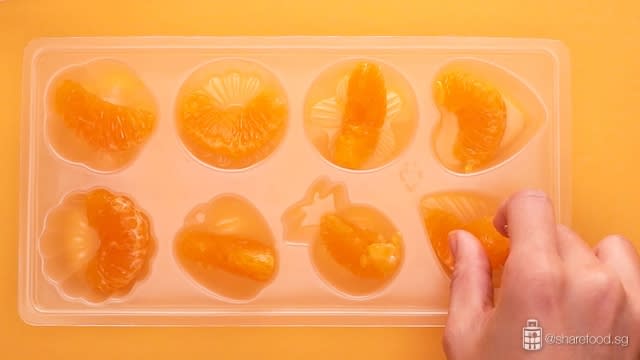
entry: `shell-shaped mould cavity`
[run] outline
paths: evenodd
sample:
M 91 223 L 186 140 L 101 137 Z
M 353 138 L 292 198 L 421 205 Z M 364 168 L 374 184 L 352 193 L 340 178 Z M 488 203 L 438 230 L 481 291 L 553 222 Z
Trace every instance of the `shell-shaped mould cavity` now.
M 156 242 L 149 216 L 126 195 L 114 193 L 102 188 L 70 193 L 47 215 L 44 229 L 39 242 L 39 248 L 45 277 L 50 280 L 61 294 L 66 297 L 91 303 L 99 303 L 107 301 L 120 301 L 129 295 L 137 285 L 145 280 L 149 274 L 156 247 Z
M 433 149 L 438 160 L 449 171 L 459 174 L 476 174 L 488 171 L 503 164 L 523 150 L 535 135 L 546 119 L 546 110 L 540 98 L 525 82 L 514 74 L 495 65 L 477 59 L 458 59 L 445 64 L 437 73 L 432 83 L 433 99 L 440 112 L 440 117 L 432 136 Z
M 237 59 L 226 59 L 204 65 L 189 76 L 180 89 L 176 102 L 176 125 L 179 136 L 186 149 L 197 159 L 206 165 L 221 169 L 230 170 L 244 169 L 263 161 L 275 151 L 284 138 L 288 124 L 289 107 L 286 93 L 275 75 L 258 63 Z
M 503 266 L 509 251 L 509 240 L 497 231 L 492 222 L 499 205 L 499 200 L 495 197 L 476 192 L 462 191 L 451 191 L 425 195 L 420 201 L 419 208 L 427 238 L 431 245 L 437 258 L 446 274 L 450 276 L 454 268 L 454 259 L 449 245 L 448 236 L 451 231 L 458 230 L 466 230 L 478 238 L 482 244 L 489 257 L 493 272 L 493 279 L 495 287 L 499 285 Z
M 158 111 L 156 101 L 152 93 L 134 71 L 126 64 L 108 59 L 101 59 L 86 63 L 72 66 L 59 72 L 49 85 L 47 92 L 46 127 L 46 137 L 55 153 L 68 162 L 86 167 L 97 172 L 112 172 L 120 170 L 134 162 L 157 128 Z
M 361 59 L 353 59 L 332 65 L 323 71 L 315 80 L 308 91 L 305 101 L 305 118 L 304 123 L 306 136 L 325 160 L 339 167 L 350 170 L 369 170 L 379 168 L 388 164 L 401 155 L 413 139 L 417 124 L 418 111 L 415 96 L 410 84 L 398 71 L 386 64 L 375 60 Z
M 196 206 L 186 217 L 183 225 L 176 235 L 174 245 L 174 254 L 179 264 L 186 274 L 190 278 L 198 285 L 214 295 L 232 302 L 245 302 L 253 299 L 276 278 L 279 266 L 279 258 L 273 234 L 267 222 L 257 208 L 244 198 L 236 195 L 228 194 L 219 196 L 206 203 Z

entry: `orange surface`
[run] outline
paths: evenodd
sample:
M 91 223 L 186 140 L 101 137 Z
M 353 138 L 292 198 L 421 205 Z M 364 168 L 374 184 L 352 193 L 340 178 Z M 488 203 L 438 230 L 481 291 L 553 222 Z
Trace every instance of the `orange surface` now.
M 491 217 L 482 217 L 465 225 L 463 229 L 475 235 L 483 245 L 486 252 L 489 257 L 490 262 L 493 269 L 501 268 L 504 264 L 509 251 L 509 242 L 505 237 L 496 230 Z
M 179 261 L 188 261 L 196 263 L 200 267 L 205 268 L 209 266 L 216 267 L 234 274 L 258 281 L 267 281 L 271 279 L 276 270 L 276 259 L 275 250 L 271 247 L 253 239 L 224 234 L 216 234 L 201 230 L 189 229 L 181 233 L 177 247 Z
M 452 230 L 462 228 L 465 223 L 455 215 L 445 210 L 437 209 L 427 209 L 423 210 L 423 221 L 436 255 L 443 266 L 445 271 L 450 274 L 455 266 L 452 252 L 448 242 L 448 235 Z
M 178 115 L 178 126 L 182 139 L 193 154 L 211 165 L 222 168 L 237 169 L 248 167 L 265 158 L 276 147 L 284 132 L 287 110 L 286 105 L 282 104 L 274 95 L 264 92 L 259 94 L 242 107 L 235 107 L 228 109 L 219 108 L 212 96 L 203 91 L 190 93 L 181 105 L 181 110 Z M 240 123 L 239 119 L 245 120 Z
M 501 93 L 487 80 L 477 78 L 468 73 L 455 71 L 446 73 L 437 79 L 434 88 L 436 103 L 455 115 L 457 119 L 459 130 L 453 150 L 455 157 L 460 161 L 465 172 L 471 172 L 490 162 L 498 150 L 507 126 L 507 109 Z
M 0 96 L 4 104 L 0 109 L 0 143 L 4 145 L 0 155 L 0 187 L 3 200 L 0 204 L 0 271 L 4 275 L 0 287 L 0 346 L 6 359 L 99 359 L 124 358 L 175 359 L 188 357 L 194 359 L 228 358 L 295 359 L 443 359 L 440 347 L 442 329 L 213 328 L 35 328 L 23 325 L 17 313 L 18 138 L 22 52 L 29 39 L 42 36 L 107 35 L 269 35 L 292 34 L 330 35 L 336 34 L 467 35 L 545 37 L 563 40 L 571 52 L 573 104 L 573 220 L 578 232 L 593 242 L 610 232 L 622 233 L 640 243 L 640 230 L 637 226 L 637 215 L 640 211 L 640 171 L 636 165 L 640 130 L 640 69 L 637 65 L 640 42 L 629 40 L 640 37 L 639 19 L 640 3 L 632 0 L 611 2 L 559 1 L 495 1 L 491 4 L 467 0 L 443 2 L 391 1 L 386 2 L 329 0 L 319 1 L 216 1 L 206 0 L 187 2 L 156 1 L 151 8 L 148 3 L 118 0 L 104 1 L 0 0 Z
M 106 151 L 126 151 L 143 143 L 149 136 L 154 128 L 155 120 L 155 115 L 145 110 L 114 104 L 103 100 L 95 94 L 89 92 L 80 84 L 72 80 L 65 80 L 57 89 L 55 99 L 56 109 L 63 118 L 67 127 L 97 150 Z M 122 138 L 116 134 L 125 134 Z
M 509 240 L 498 231 L 493 224 L 494 214 L 499 205 L 497 200 L 477 194 L 449 192 L 424 196 L 420 206 L 424 227 L 429 237 L 430 242 L 443 269 L 449 276 L 453 273 L 455 263 L 451 249 L 449 245 L 448 234 L 457 229 L 462 229 L 474 235 L 482 244 L 491 264 L 494 286 L 499 287 L 503 268 L 509 252 Z
M 383 279 L 393 275 L 396 271 L 401 261 L 401 238 L 393 235 L 389 237 L 373 228 L 365 227 L 338 213 L 328 213 L 322 216 L 319 231 L 320 241 L 337 263 L 346 268 L 356 276 L 366 278 Z
M 347 97 L 341 127 L 335 145 L 334 161 L 337 165 L 351 169 L 360 169 L 362 164 L 372 155 L 378 141 L 380 128 L 384 125 L 387 106 L 387 91 L 383 75 L 376 64 L 363 63 L 357 65 L 350 74 L 347 91 Z
M 155 240 L 152 234 L 149 218 L 127 196 L 114 194 L 104 189 L 97 189 L 87 193 L 86 208 L 87 216 L 89 225 L 96 231 L 100 239 L 100 244 L 95 257 L 89 263 L 86 275 L 89 285 L 100 293 L 106 296 L 118 295 L 129 292 L 136 282 L 145 276 L 148 270 L 150 259 L 153 254 Z

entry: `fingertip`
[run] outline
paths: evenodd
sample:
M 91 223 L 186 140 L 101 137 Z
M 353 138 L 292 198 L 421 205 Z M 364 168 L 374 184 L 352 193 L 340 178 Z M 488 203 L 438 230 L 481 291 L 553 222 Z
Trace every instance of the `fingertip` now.
M 509 221 L 508 217 L 509 209 L 522 200 L 531 201 L 525 199 L 541 199 L 550 202 L 547 193 L 539 189 L 524 189 L 513 194 L 503 201 L 497 210 L 493 220 L 493 224 L 497 231 L 506 237 L 509 237 Z
M 520 248 L 522 255 L 531 256 L 531 250 L 551 254 L 557 253 L 555 241 L 556 233 L 556 223 L 553 203 L 545 191 L 537 189 L 525 189 L 514 194 L 500 207 L 494 219 L 494 225 L 497 231 L 513 240 L 513 248 L 514 252 Z
M 609 235 L 600 241 L 594 249 L 595 255 L 600 261 L 603 264 L 614 270 L 618 275 L 629 297 L 630 301 L 640 304 L 640 255 L 632 242 L 622 235 Z
M 516 193 L 513 198 L 532 198 L 549 199 L 548 194 L 544 191 L 540 189 L 530 188 L 532 189 L 525 189 Z
M 550 199 L 548 195 L 545 191 L 537 189 L 524 189 L 513 194 L 504 201 L 499 208 L 498 212 L 506 213 L 507 208 L 511 207 L 515 203 L 522 201 L 531 201 L 528 199 L 541 200 L 550 202 Z
M 457 230 L 449 233 L 449 240 L 454 254 L 455 266 L 451 281 L 450 315 L 455 320 L 466 321 L 484 312 L 493 305 L 493 291 L 491 279 L 491 268 L 487 255 L 479 240 L 471 233 L 461 230 Z
M 614 249 L 615 250 L 620 250 L 627 253 L 634 253 L 635 249 L 633 245 L 627 238 L 622 235 L 618 234 L 613 234 L 605 237 L 596 244 L 594 251 L 597 257 L 602 258 L 606 258 L 611 253 L 615 253 Z
M 553 204 L 547 193 L 541 190 L 533 189 L 527 189 L 516 193 L 506 202 L 504 207 L 505 223 L 507 226 L 513 219 L 514 212 L 521 216 L 532 215 L 538 214 L 539 215 L 545 212 L 550 212 L 553 217 Z M 522 210 L 527 210 L 524 214 Z
M 513 205 L 514 201 L 517 201 L 522 198 L 533 197 L 535 198 L 546 197 L 546 193 L 540 190 L 534 189 L 526 189 L 517 192 L 506 198 L 497 209 L 496 213 L 493 219 L 493 224 L 496 230 L 502 235 L 509 238 L 508 213 L 508 209 Z
M 454 230 L 449 235 L 449 239 L 452 252 L 457 263 L 461 263 L 461 265 L 474 267 L 489 271 L 489 260 L 479 240 L 472 234 L 463 230 Z

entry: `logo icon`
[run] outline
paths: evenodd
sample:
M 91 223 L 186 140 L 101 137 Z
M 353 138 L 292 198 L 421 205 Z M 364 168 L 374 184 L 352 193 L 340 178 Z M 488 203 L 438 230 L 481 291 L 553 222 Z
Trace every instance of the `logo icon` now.
M 523 343 L 522 344 L 523 349 L 527 351 L 536 351 L 541 350 L 542 346 L 542 329 L 539 325 L 537 319 L 528 319 L 524 328 L 523 326 L 522 339 Z

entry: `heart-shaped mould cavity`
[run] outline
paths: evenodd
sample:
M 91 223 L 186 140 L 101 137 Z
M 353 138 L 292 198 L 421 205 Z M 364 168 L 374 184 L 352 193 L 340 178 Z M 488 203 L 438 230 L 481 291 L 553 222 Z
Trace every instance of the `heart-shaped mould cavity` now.
M 454 267 L 454 259 L 449 245 L 448 234 L 455 230 L 466 230 L 478 238 L 482 244 L 489 258 L 493 272 L 494 286 L 499 286 L 503 266 L 509 251 L 509 240 L 498 232 L 493 225 L 493 218 L 499 206 L 498 199 L 493 197 L 475 192 L 461 191 L 453 191 L 449 192 L 442 192 L 425 195 L 420 202 L 419 208 L 428 239 L 444 271 L 450 276 Z
M 157 105 L 151 92 L 130 67 L 123 63 L 108 59 L 101 59 L 65 69 L 53 79 L 49 87 L 47 97 L 47 110 L 46 135 L 54 151 L 68 162 L 84 165 L 95 172 L 113 172 L 121 169 L 132 163 L 157 128 Z
M 267 222 L 257 208 L 240 196 L 228 194 L 217 197 L 207 203 L 196 206 L 186 217 L 184 224 L 175 237 L 174 250 L 175 257 L 182 268 L 194 281 L 208 290 L 231 301 L 249 301 L 255 297 L 277 277 L 279 262 L 273 234 Z
M 546 111 L 542 102 L 535 92 L 514 74 L 495 65 L 477 59 L 458 59 L 448 63 L 439 70 L 433 82 L 433 98 L 440 112 L 440 118 L 434 130 L 432 140 L 434 152 L 441 164 L 451 171 L 458 174 L 475 174 L 490 170 L 504 163 L 521 151 L 537 132 L 546 119 Z
M 51 210 L 46 219 L 45 226 L 39 245 L 45 276 L 52 281 L 65 296 L 93 303 L 121 299 L 130 293 L 135 285 L 146 278 L 155 252 L 156 242 L 149 216 L 126 195 L 114 193 L 104 188 L 97 188 L 91 190 L 71 193 L 65 197 L 57 207 Z
M 396 70 L 390 66 L 379 61 L 367 59 L 354 59 L 333 65 L 322 72 L 313 83 L 307 94 L 305 101 L 305 132 L 307 137 L 324 159 L 341 168 L 352 170 L 371 170 L 387 165 L 401 154 L 413 139 L 417 123 L 417 105 L 414 93 L 408 81 Z
M 203 65 L 191 74 L 181 87 L 176 102 L 176 125 L 179 136 L 187 150 L 197 159 L 205 164 L 219 169 L 232 170 L 244 169 L 263 161 L 274 152 L 284 137 L 288 123 L 288 103 L 286 94 L 279 80 L 264 66 L 252 61 L 237 59 L 225 59 Z
M 323 177 L 313 183 L 303 198 L 285 211 L 282 218 L 285 240 L 309 246 L 310 256 L 318 275 L 333 288 L 346 295 L 359 298 L 368 297 L 384 288 L 391 283 L 402 267 L 404 256 L 404 245 L 402 236 L 395 226 L 383 212 L 369 205 L 350 203 L 345 185 L 332 183 L 329 179 Z

